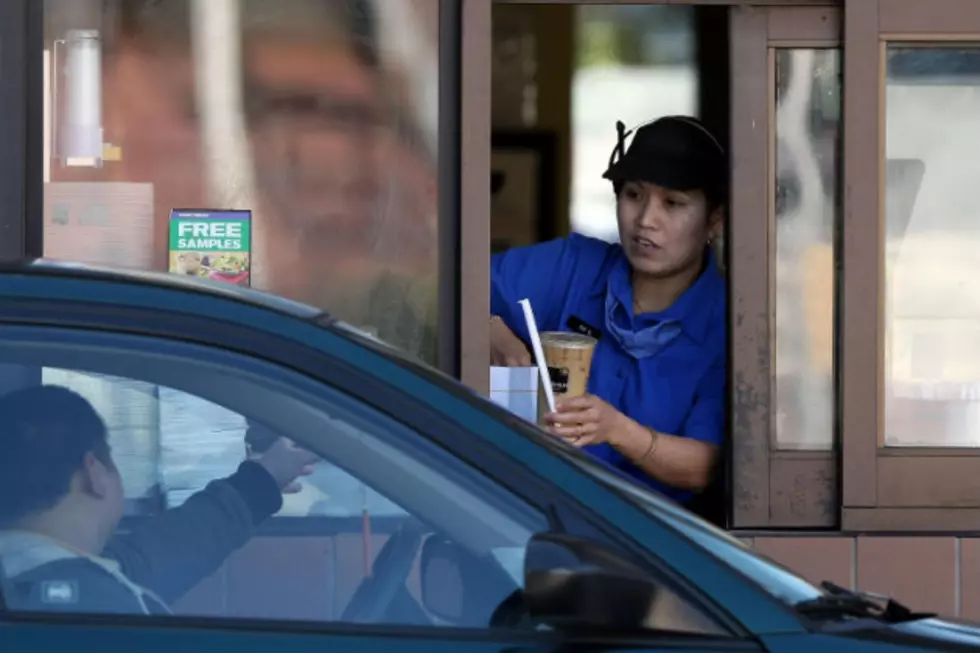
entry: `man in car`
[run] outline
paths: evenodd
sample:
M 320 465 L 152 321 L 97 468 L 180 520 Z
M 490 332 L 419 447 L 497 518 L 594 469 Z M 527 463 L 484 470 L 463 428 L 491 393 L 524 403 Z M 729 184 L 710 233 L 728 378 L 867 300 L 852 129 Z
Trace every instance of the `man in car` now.
M 124 500 L 122 480 L 111 454 L 106 425 L 87 399 L 61 386 L 37 386 L 0 396 L 0 578 L 7 607 L 17 610 L 152 614 L 168 614 L 170 604 L 218 568 L 230 554 L 246 543 L 261 523 L 281 508 L 283 490 L 308 470 L 316 457 L 281 438 L 253 459 L 244 461 L 233 475 L 211 483 L 180 506 L 151 519 L 126 534 L 115 535 L 123 514 Z

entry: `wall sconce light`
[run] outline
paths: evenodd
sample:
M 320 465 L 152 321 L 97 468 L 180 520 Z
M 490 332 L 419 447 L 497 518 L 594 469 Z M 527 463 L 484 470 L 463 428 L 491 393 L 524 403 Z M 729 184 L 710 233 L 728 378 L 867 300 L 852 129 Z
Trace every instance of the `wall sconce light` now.
M 69 30 L 64 38 L 54 42 L 54 60 L 57 67 L 59 46 L 64 49 L 64 68 L 62 73 L 53 75 L 53 104 L 55 112 L 55 136 L 54 153 L 66 167 L 102 167 L 103 157 L 101 40 L 97 30 Z M 64 98 L 59 98 L 60 80 L 64 80 Z

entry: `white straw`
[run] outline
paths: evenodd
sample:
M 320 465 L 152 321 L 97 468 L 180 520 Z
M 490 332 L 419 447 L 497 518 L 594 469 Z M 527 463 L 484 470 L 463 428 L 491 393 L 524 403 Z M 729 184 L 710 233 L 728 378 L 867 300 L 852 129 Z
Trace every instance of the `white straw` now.
M 531 305 L 529 299 L 522 299 L 519 302 L 523 308 L 526 324 L 537 363 L 538 368 L 550 412 L 556 412 L 555 400 L 550 377 L 544 356 L 539 334 Z

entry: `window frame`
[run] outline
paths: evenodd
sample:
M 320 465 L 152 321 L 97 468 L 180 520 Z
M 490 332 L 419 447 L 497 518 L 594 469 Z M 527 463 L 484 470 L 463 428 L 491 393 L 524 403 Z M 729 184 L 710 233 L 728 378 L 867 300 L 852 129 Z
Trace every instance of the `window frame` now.
M 738 530 L 789 527 L 831 528 L 837 525 L 839 516 L 838 481 L 839 447 L 824 451 L 779 450 L 776 446 L 775 343 L 775 50 L 789 48 L 841 48 L 841 12 L 832 1 L 819 6 L 731 7 L 731 75 L 733 88 L 739 89 L 732 98 L 732 165 L 729 268 L 730 284 L 730 366 L 731 426 L 732 526 Z M 766 129 L 753 129 L 752 125 L 764 125 Z
M 843 263 L 847 282 L 842 286 L 841 379 L 840 407 L 842 426 L 842 530 L 851 531 L 961 532 L 974 530 L 980 519 L 980 500 L 975 479 L 980 477 L 980 449 L 882 448 L 884 415 L 884 312 L 885 154 L 885 57 L 888 43 L 928 46 L 931 42 L 949 46 L 958 42 L 973 46 L 980 42 L 980 4 L 961 0 L 934 0 L 925 4 L 914 0 L 847 0 L 844 35 L 844 173 L 846 182 Z
M 43 136 L 44 123 L 43 110 L 43 3 L 30 0 L 10 0 L 0 4 L 0 61 L 4 62 L 0 81 L 0 142 L 4 143 L 6 154 L 0 162 L 0 225 L 5 236 L 0 242 L 0 262 L 41 256 L 43 231 L 44 152 L 47 146 Z

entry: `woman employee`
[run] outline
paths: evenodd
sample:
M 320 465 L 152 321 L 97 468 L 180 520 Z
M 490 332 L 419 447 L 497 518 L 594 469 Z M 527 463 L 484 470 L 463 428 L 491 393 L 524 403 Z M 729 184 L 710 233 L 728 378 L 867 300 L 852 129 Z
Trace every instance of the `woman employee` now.
M 494 255 L 491 270 L 491 349 L 494 365 L 529 365 L 528 336 L 518 300 L 530 298 L 541 330 L 577 331 L 598 337 L 586 396 L 564 401 L 544 419 L 550 431 L 628 473 L 641 482 L 683 503 L 709 484 L 724 432 L 726 364 L 726 287 L 709 244 L 722 227 L 727 187 L 727 160 L 722 147 L 698 120 L 674 115 L 638 127 L 627 150 L 623 123 L 617 123 L 618 142 L 604 177 L 613 183 L 620 242 L 614 245 L 577 235 Z

